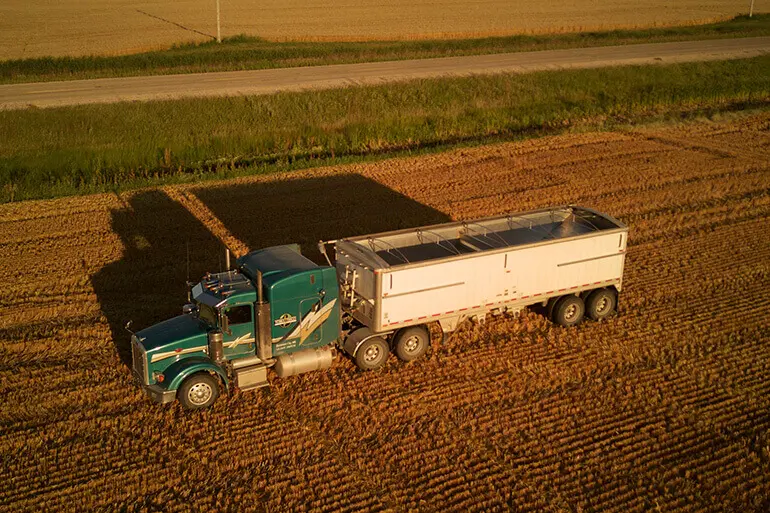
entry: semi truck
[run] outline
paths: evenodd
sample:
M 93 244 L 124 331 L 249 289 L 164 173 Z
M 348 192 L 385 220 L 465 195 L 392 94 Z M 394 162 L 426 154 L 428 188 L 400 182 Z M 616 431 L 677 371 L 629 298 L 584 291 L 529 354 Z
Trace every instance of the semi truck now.
M 303 256 L 298 245 L 290 244 L 252 251 L 236 259 L 236 266 L 215 274 L 208 273 L 197 283 L 188 283 L 188 300 L 180 315 L 131 334 L 133 378 L 158 404 L 178 400 L 186 410 L 210 407 L 223 391 L 256 389 L 268 385 L 270 372 L 281 378 L 329 368 L 340 353 L 352 359 L 362 371 L 381 368 L 392 353 L 405 363 L 422 357 L 430 347 L 432 325 L 437 333 L 451 333 L 466 319 L 484 320 L 487 315 L 509 312 L 515 314 L 527 306 L 541 305 L 552 321 L 566 327 L 575 326 L 586 317 L 599 322 L 614 313 L 622 285 L 628 229 L 622 222 L 590 208 L 571 205 L 319 242 L 318 247 L 324 261 L 321 265 Z

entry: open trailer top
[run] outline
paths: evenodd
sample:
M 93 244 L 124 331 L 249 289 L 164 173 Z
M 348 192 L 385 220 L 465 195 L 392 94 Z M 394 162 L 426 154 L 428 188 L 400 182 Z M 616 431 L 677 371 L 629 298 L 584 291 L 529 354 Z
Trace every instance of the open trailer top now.
M 320 265 L 301 255 L 298 245 L 277 246 L 251 252 L 238 259 L 236 269 L 207 275 L 190 289 L 191 302 L 182 309 L 184 314 L 132 334 L 134 377 L 153 399 L 164 404 L 178 398 L 186 408 L 204 408 L 213 403 L 222 387 L 256 388 L 268 385 L 268 368 L 281 377 L 330 367 L 338 349 L 350 356 L 362 370 L 381 368 L 392 350 L 404 362 L 419 358 L 430 348 L 430 324 L 438 324 L 444 333 L 452 331 L 466 318 L 483 319 L 488 313 L 517 312 L 526 305 L 543 304 L 552 320 L 566 327 L 580 323 L 585 314 L 593 320 L 603 320 L 615 310 L 622 282 L 628 228 L 612 217 L 585 207 L 566 206 L 348 238 L 318 243 L 329 265 Z M 334 246 L 334 263 L 327 253 L 329 246 Z
M 591 209 L 568 206 L 514 214 L 508 214 L 480 220 L 450 223 L 351 238 L 335 241 L 337 271 L 343 293 L 343 303 L 357 320 L 377 332 L 390 331 L 408 326 L 434 321 L 440 322 L 445 331 L 452 331 L 462 318 L 495 310 L 514 310 L 556 296 L 579 293 L 599 287 L 611 287 L 617 292 L 621 291 L 627 228 L 619 221 Z

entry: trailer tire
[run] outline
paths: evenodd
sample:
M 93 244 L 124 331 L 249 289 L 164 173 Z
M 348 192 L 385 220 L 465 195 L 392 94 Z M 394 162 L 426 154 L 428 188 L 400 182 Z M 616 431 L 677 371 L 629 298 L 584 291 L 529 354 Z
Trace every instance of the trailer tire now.
M 219 381 L 208 373 L 202 372 L 188 377 L 182 384 L 177 394 L 178 399 L 184 408 L 188 410 L 197 410 L 210 407 L 216 400 L 219 394 Z
M 552 317 L 553 322 L 562 326 L 567 327 L 575 326 L 582 321 L 585 311 L 585 305 L 583 301 L 579 296 L 569 295 L 561 298 L 554 306 Z
M 357 366 L 362 370 L 374 370 L 383 366 L 386 362 L 389 356 L 390 352 L 388 344 L 382 337 L 376 336 L 369 339 L 362 343 L 356 352 L 355 359 Z
M 586 315 L 594 321 L 600 321 L 610 315 L 615 310 L 616 304 L 616 297 L 614 291 L 607 289 L 598 289 L 591 292 L 587 298 L 585 304 Z
M 430 345 L 430 336 L 428 331 L 422 327 L 414 326 L 398 331 L 394 338 L 394 344 L 395 352 L 398 358 L 405 362 L 413 361 L 423 356 L 427 351 Z

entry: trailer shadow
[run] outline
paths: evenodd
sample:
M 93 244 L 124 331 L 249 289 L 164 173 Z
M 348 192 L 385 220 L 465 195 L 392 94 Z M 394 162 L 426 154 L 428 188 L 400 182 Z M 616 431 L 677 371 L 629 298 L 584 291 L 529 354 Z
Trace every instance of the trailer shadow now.
M 446 222 L 450 220 L 448 215 L 418 202 L 379 183 L 358 174 L 345 174 L 332 176 L 306 179 L 287 179 L 265 183 L 239 184 L 198 189 L 194 193 L 216 216 L 232 234 L 252 249 L 295 242 L 300 244 L 303 254 L 320 264 L 324 261 L 316 247 L 320 240 L 329 240 L 358 235 Z
M 350 174 L 307 179 L 291 178 L 264 183 L 240 184 L 198 188 L 194 193 L 216 216 L 231 233 L 253 249 L 295 242 L 300 244 L 304 254 L 319 263 L 323 261 L 317 248 L 318 241 L 449 221 L 448 216 L 360 175 Z M 208 228 L 184 207 L 160 190 L 149 190 L 127 196 L 128 207 L 112 211 L 112 229 L 119 237 L 125 249 L 122 259 L 101 269 L 92 279 L 94 289 L 110 328 L 114 345 L 122 361 L 130 366 L 130 337 L 123 327 L 130 319 L 134 330 L 138 330 L 178 314 L 186 300 L 186 280 L 197 281 L 205 272 L 221 270 L 224 265 L 224 247 Z

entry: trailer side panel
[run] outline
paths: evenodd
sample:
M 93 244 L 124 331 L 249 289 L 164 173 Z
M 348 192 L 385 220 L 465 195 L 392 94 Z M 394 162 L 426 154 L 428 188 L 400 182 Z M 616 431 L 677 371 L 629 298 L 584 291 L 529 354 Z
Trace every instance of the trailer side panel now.
M 625 244 L 621 239 L 621 233 L 601 233 L 584 238 L 560 240 L 502 252 L 470 254 L 458 259 L 430 262 L 426 265 L 383 270 L 380 316 L 373 322 L 375 331 L 428 322 L 474 310 L 520 306 L 536 303 L 552 297 L 610 285 L 621 288 Z

